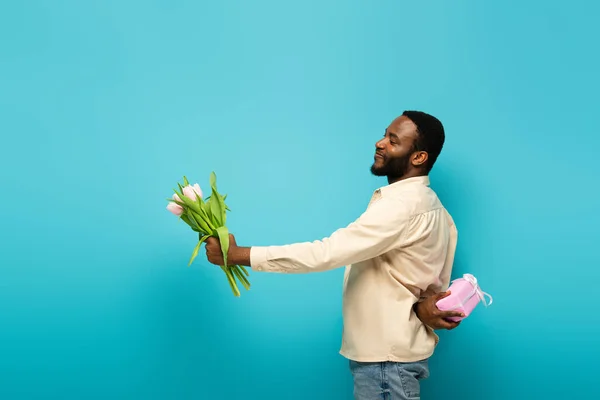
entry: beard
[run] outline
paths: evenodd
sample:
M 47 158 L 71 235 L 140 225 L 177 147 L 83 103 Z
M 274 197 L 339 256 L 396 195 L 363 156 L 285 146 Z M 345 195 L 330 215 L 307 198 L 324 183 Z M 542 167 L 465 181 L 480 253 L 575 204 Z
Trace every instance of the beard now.
M 409 168 L 410 158 L 411 154 L 410 153 L 404 156 L 393 158 L 392 159 L 384 158 L 381 165 L 377 165 L 376 161 L 371 167 L 371 173 L 376 176 L 385 176 L 389 179 L 399 178 L 405 175 Z

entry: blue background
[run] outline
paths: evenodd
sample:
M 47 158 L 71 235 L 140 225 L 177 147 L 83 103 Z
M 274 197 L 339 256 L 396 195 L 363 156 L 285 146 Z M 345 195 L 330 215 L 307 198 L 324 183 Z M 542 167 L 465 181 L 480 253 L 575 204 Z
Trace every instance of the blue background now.
M 492 1 L 427 2 L 389 1 L 111 1 L 95 2 L 61 1 L 5 1 L 0 7 L 0 219 L 0 399 L 351 399 L 352 385 L 346 362 L 337 352 L 340 346 L 342 269 L 310 275 L 251 274 L 252 290 L 234 298 L 220 269 L 208 265 L 202 252 L 192 267 L 186 265 L 197 238 L 165 208 L 165 199 L 184 174 L 206 188 L 210 171 L 216 171 L 220 190 L 229 194 L 229 225 L 241 245 L 266 245 L 318 239 L 349 223 L 363 211 L 373 190 L 386 182 L 369 174 L 375 144 L 390 121 L 405 109 L 420 109 L 438 115 L 447 129 L 447 143 L 432 175 L 432 183 L 458 224 L 460 238 L 453 278 L 471 271 L 495 300 L 490 308 L 481 307 L 455 331 L 440 333 L 442 341 L 431 363 L 431 378 L 423 383 L 423 398 L 479 400 L 594 398 L 600 320 L 595 306 L 598 277 L 598 107 L 599 77 L 597 4 L 592 2 Z

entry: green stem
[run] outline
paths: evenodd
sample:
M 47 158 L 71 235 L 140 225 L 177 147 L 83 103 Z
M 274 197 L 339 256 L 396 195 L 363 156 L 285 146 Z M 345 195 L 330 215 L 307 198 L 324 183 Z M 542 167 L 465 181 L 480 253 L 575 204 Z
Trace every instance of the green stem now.
M 249 276 L 249 273 L 245 267 L 241 265 L 238 265 L 239 269 L 247 276 Z
M 221 266 L 221 268 L 225 273 L 230 284 L 232 290 L 235 296 L 238 297 L 240 296 L 240 293 L 236 283 L 229 268 L 227 267 Z
M 235 274 L 238 278 L 246 290 L 249 290 L 250 288 L 250 284 L 242 272 L 240 272 L 240 266 L 236 265 L 235 266 L 231 268 Z

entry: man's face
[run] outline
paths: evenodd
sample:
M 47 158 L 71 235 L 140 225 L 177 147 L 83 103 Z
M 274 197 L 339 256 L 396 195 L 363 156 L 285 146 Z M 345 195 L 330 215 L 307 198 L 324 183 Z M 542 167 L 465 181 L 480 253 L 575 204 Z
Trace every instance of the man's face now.
M 402 116 L 397 118 L 390 124 L 386 130 L 383 138 L 376 143 L 376 150 L 374 162 L 371 168 L 371 172 L 377 176 L 386 176 L 392 179 L 400 178 L 413 168 L 412 162 L 413 146 L 418 135 L 415 124 L 407 117 Z

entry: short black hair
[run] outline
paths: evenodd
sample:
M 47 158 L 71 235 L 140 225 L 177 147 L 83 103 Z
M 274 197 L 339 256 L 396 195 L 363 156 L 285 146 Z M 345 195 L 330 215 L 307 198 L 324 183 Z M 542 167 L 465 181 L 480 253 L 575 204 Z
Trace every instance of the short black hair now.
M 418 138 L 413 145 L 413 151 L 424 151 L 428 153 L 428 160 L 425 167 L 427 172 L 430 172 L 438 157 L 443 147 L 445 140 L 445 135 L 444 128 L 440 120 L 431 115 L 421 111 L 417 111 L 405 110 L 402 115 L 408 117 L 417 127 Z

